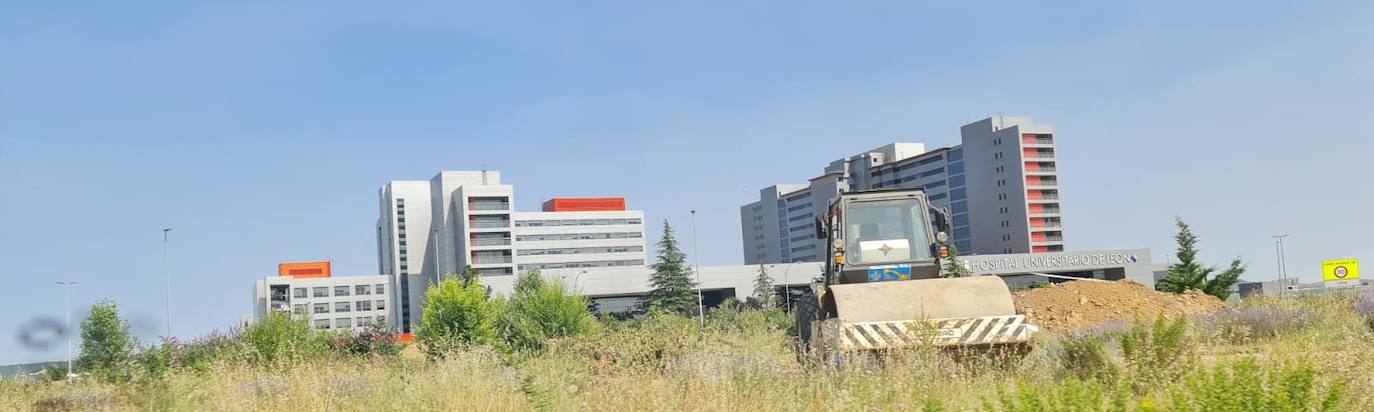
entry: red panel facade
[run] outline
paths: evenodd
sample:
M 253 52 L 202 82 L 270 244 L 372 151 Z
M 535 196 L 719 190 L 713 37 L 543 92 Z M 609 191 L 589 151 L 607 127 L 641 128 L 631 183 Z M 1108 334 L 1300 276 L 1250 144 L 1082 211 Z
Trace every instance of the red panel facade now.
M 598 198 L 553 198 L 543 203 L 543 211 L 550 212 L 591 211 L 622 211 L 626 210 L 626 203 L 624 197 L 602 197 Z

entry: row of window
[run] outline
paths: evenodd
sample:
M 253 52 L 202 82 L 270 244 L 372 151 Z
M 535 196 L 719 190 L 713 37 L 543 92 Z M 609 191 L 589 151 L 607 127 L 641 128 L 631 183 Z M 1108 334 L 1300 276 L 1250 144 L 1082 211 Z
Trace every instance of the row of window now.
M 354 327 L 354 318 L 337 318 L 332 320 L 328 319 L 314 319 L 313 324 L 316 329 L 346 329 Z M 375 319 L 372 316 L 356 317 L 356 326 L 363 327 L 373 324 Z M 385 316 L 376 316 L 375 323 L 385 323 Z
M 540 269 L 580 268 L 605 267 L 640 266 L 645 264 L 644 259 L 638 259 L 634 260 L 615 260 L 605 261 L 573 262 L 545 263 L 537 264 L 523 264 L 519 265 L 519 270 L 524 271 Z
M 603 253 L 641 252 L 645 249 L 641 246 L 609 246 L 605 247 L 591 247 L 569 248 L 528 249 L 521 249 L 517 251 L 517 255 L 521 256 L 534 255 L 582 254 Z
M 808 191 L 800 195 L 794 197 L 786 198 L 787 203 L 788 202 L 792 202 L 802 200 L 810 197 L 812 192 Z
M 350 312 L 355 310 L 359 311 L 382 310 L 386 308 L 385 300 L 346 302 L 333 302 L 332 312 L 337 313 Z M 310 308 L 310 313 L 318 314 L 331 313 L 331 305 L 328 303 L 314 303 Z M 306 304 L 293 304 L 293 312 L 297 314 L 305 314 L 307 309 Z
M 351 287 L 346 285 L 337 286 L 333 287 L 333 296 L 367 295 L 372 294 L 374 289 L 376 294 L 385 294 L 385 284 L 377 284 L 375 285 L 355 285 Z M 330 297 L 329 287 L 313 287 L 311 291 L 313 297 Z M 294 298 L 307 298 L 307 288 L 303 287 L 298 287 L 294 289 Z
M 807 202 L 807 203 L 800 204 L 795 206 L 788 207 L 787 210 L 789 212 L 805 209 L 812 207 L 812 203 L 811 202 Z
M 636 218 L 631 218 L 627 219 L 578 219 L 556 220 L 518 220 L 514 223 L 516 227 L 532 227 L 555 226 L 580 226 L 603 225 L 621 225 L 628 224 L 635 225 L 642 224 L 642 219 Z
M 897 167 L 880 170 L 870 173 L 871 178 L 886 174 L 894 173 L 911 169 L 920 166 L 932 164 L 940 162 L 944 160 L 944 158 L 940 156 L 934 156 L 919 161 L 906 164 Z
M 515 235 L 516 241 L 543 241 L 568 240 L 616 239 L 633 238 L 642 238 L 642 232 L 611 232 L 609 233 L 584 233 L 560 234 Z

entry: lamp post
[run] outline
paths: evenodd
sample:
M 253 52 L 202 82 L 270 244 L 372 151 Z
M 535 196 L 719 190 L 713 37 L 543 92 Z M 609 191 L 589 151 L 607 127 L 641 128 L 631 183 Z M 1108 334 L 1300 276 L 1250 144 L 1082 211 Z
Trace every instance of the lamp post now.
M 80 283 L 75 281 L 58 281 L 57 284 L 63 287 L 65 295 L 66 325 L 65 332 L 67 343 L 67 380 L 70 380 L 72 373 L 72 332 L 76 329 L 72 327 L 70 304 L 70 287 Z
M 171 320 L 171 305 L 170 298 L 171 294 L 170 285 L 170 275 L 168 259 L 168 247 L 169 233 L 173 229 L 170 227 L 163 229 L 164 239 L 163 256 L 166 298 L 166 337 L 170 339 L 172 337 Z
M 1279 274 L 1281 280 L 1287 281 L 1286 265 L 1283 246 L 1284 238 L 1288 237 L 1287 233 L 1282 235 L 1277 235 L 1273 236 L 1276 241 L 1276 249 L 1277 267 Z
M 704 303 L 699 268 L 699 256 L 697 244 L 697 233 L 695 221 L 695 216 L 696 210 L 690 210 L 693 238 L 693 249 L 694 269 L 697 286 L 698 304 L 700 325 L 704 332 Z

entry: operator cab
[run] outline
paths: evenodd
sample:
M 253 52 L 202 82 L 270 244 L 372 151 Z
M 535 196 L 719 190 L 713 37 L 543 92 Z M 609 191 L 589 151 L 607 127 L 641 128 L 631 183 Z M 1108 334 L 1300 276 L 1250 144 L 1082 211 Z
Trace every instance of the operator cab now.
M 922 189 L 891 191 L 844 193 L 831 205 L 829 221 L 819 225 L 818 235 L 829 240 L 830 251 L 827 274 L 828 283 L 843 284 L 931 278 L 941 277 L 939 258 L 944 253 L 946 237 L 944 232 L 945 220 L 943 212 L 931 209 Z M 931 224 L 933 214 L 936 225 Z

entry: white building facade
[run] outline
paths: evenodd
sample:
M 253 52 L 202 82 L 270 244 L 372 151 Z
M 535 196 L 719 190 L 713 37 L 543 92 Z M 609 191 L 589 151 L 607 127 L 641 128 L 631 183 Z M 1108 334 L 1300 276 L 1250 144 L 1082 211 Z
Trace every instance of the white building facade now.
M 502 183 L 498 171 L 441 171 L 428 181 L 391 181 L 379 190 L 379 216 L 376 229 L 380 272 L 391 277 L 402 293 L 392 305 L 401 309 L 392 327 L 401 332 L 412 332 L 422 313 L 426 286 L 471 267 L 495 293 L 504 294 L 510 292 L 516 274 L 533 269 L 615 267 L 645 264 L 643 212 L 626 210 L 623 198 L 555 198 L 546 203 L 542 212 L 514 212 L 514 186 Z
M 383 275 L 318 277 L 304 278 L 285 276 L 269 277 L 255 281 L 254 296 L 254 318 L 261 319 L 272 312 L 289 313 L 296 317 L 308 319 L 311 326 L 317 329 L 332 330 L 361 330 L 373 324 L 389 325 L 391 302 L 391 278 Z
M 745 264 L 818 261 L 824 256 L 823 244 L 815 239 L 815 216 L 823 216 L 830 201 L 842 191 L 903 188 L 924 188 L 933 207 L 949 209 L 951 219 L 951 239 L 961 254 L 995 254 L 1063 252 L 1064 248 L 1055 147 L 1055 132 L 1052 126 L 1036 124 L 1029 118 L 996 117 L 984 119 L 961 127 L 961 145 L 928 150 L 921 143 L 894 143 L 835 161 L 825 168 L 823 174 L 804 185 L 774 185 L 760 191 L 760 200 L 740 207 Z

